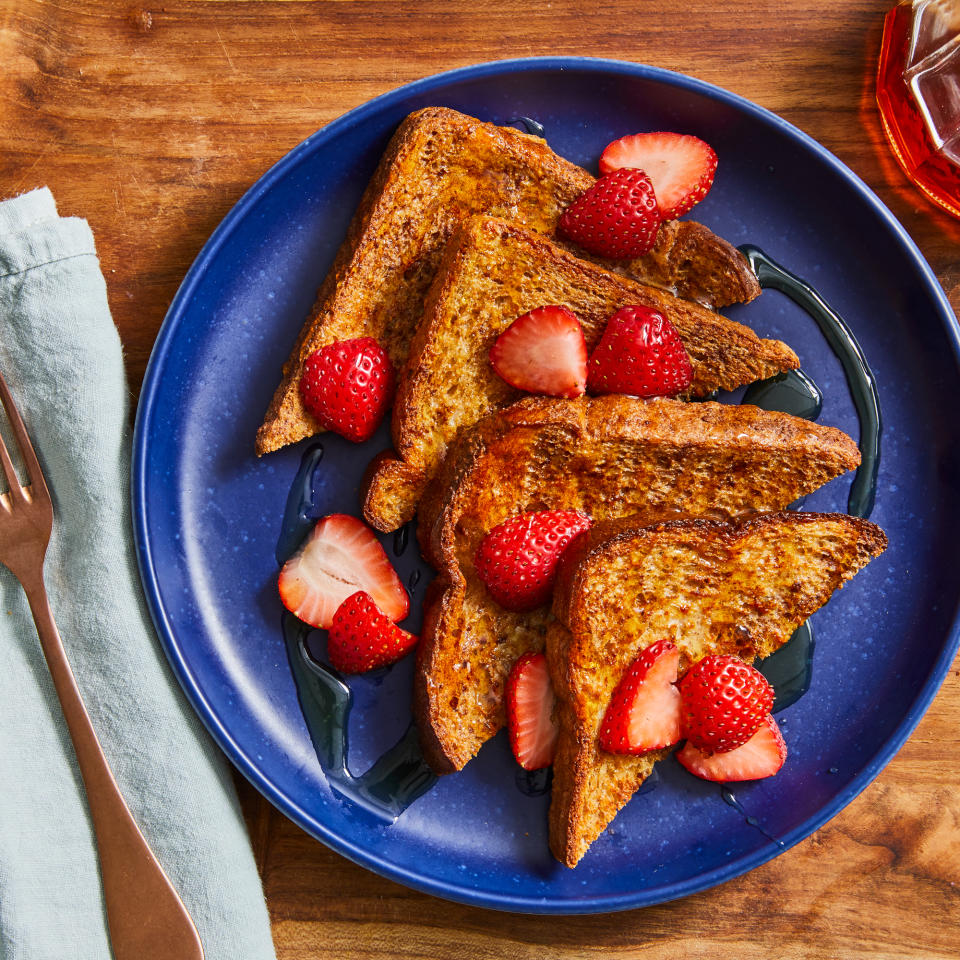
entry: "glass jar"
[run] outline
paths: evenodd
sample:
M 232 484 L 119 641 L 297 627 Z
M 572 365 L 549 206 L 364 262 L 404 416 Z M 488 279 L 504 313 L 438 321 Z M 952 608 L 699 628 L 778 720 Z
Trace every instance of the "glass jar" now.
M 960 218 L 960 0 L 904 0 L 888 12 L 885 20 L 877 78 L 877 100 L 884 129 L 895 157 L 910 180 L 933 201 L 956 217 Z

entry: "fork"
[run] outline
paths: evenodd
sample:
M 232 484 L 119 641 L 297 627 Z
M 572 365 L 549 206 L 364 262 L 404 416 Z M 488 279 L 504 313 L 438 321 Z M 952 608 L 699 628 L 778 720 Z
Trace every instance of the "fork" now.
M 0 497 L 0 562 L 9 568 L 24 589 L 73 744 L 94 825 L 109 932 L 115 960 L 203 960 L 203 948 L 191 918 L 137 826 L 119 790 L 89 719 L 52 615 L 43 579 L 43 564 L 53 525 L 53 503 L 31 441 L 4 379 L 0 373 L 0 395 L 30 483 L 22 487 L 6 445 L 0 435 L 0 462 L 9 490 Z

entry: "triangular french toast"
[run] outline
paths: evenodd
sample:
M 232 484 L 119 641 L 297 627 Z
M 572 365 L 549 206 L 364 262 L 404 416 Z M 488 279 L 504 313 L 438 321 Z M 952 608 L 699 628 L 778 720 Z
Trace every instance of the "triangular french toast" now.
M 505 723 L 503 692 L 509 669 L 522 653 L 543 648 L 549 611 L 545 606 L 529 614 L 507 611 L 493 601 L 474 569 L 474 556 L 485 534 L 508 517 L 523 511 L 559 508 L 583 510 L 598 521 L 654 510 L 725 516 L 742 514 L 745 510 L 776 511 L 860 463 L 859 450 L 850 438 L 838 430 L 754 407 L 612 395 L 572 400 L 529 398 L 489 415 L 460 435 L 422 500 L 418 515 L 418 536 L 424 556 L 439 571 L 424 616 L 413 702 L 426 758 L 438 773 L 460 770 Z
M 259 456 L 322 430 L 303 405 L 298 388 L 304 360 L 313 352 L 334 341 L 370 336 L 379 340 L 398 370 L 405 364 L 408 346 L 422 315 L 423 302 L 446 242 L 457 223 L 471 214 L 486 212 L 521 223 L 532 230 L 552 234 L 563 210 L 596 181 L 588 172 L 553 153 L 545 141 L 510 128 L 495 126 L 446 108 L 430 107 L 407 116 L 392 138 L 350 224 L 348 232 L 287 361 L 282 378 L 257 435 L 256 449 Z M 715 306 L 750 300 L 759 293 L 759 285 L 746 260 L 734 247 L 693 221 L 671 221 L 662 225 L 655 247 L 639 260 L 610 262 L 611 268 Z
M 547 655 L 560 725 L 549 818 L 551 851 L 562 862 L 573 868 L 668 750 L 655 751 L 639 756 L 608 753 L 598 745 L 599 729 L 612 695 L 627 668 L 645 647 L 661 639 L 672 640 L 680 650 L 680 673 L 708 654 L 734 654 L 748 661 L 771 654 L 840 587 L 886 547 L 886 537 L 875 524 L 845 515 L 781 512 L 729 523 L 706 519 L 679 519 L 648 526 L 633 523 L 599 524 L 575 540 L 563 560 L 554 593 L 553 609 L 556 619 L 547 630 Z
M 459 431 L 491 410 L 509 405 L 524 395 L 495 374 L 488 356 L 495 339 L 521 314 L 549 303 L 569 307 L 580 321 L 588 350 L 593 350 L 609 318 L 624 305 L 643 305 L 660 311 L 678 332 L 694 369 L 690 396 L 704 396 L 717 389 L 731 390 L 800 365 L 794 352 L 780 341 L 759 339 L 751 330 L 693 302 L 681 299 L 659 288 L 640 284 L 579 258 L 544 237 L 513 222 L 481 215 L 464 221 L 448 243 L 425 303 L 423 319 L 413 340 L 406 367 L 400 374 L 392 421 L 394 452 L 381 455 L 368 472 L 363 499 L 365 520 L 380 531 L 390 532 L 412 518 L 425 486 L 439 468 L 449 444 Z

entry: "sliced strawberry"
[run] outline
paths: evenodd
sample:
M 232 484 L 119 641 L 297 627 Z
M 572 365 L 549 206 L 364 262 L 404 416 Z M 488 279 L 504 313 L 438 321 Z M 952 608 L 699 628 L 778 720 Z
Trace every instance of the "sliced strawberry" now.
M 366 441 L 378 427 L 393 399 L 395 382 L 393 369 L 387 354 L 375 339 L 367 337 L 332 343 L 313 353 L 306 359 L 300 382 L 300 392 L 305 406 L 323 426 L 355 442 Z
M 285 606 L 301 620 L 315 627 L 328 628 L 337 609 L 347 597 L 361 589 L 370 594 L 377 606 L 393 621 L 404 619 L 410 609 L 408 596 L 382 547 L 368 527 L 354 517 L 343 514 L 333 514 L 320 519 L 297 553 L 282 567 L 278 584 L 281 599 Z
M 506 695 L 509 735 L 513 754 L 523 769 L 534 770 L 552 765 L 560 726 L 553 717 L 555 696 L 550 679 L 545 655 L 541 653 L 526 653 L 516 661 L 508 678 Z
M 683 734 L 696 748 L 715 753 L 731 751 L 745 743 L 751 738 L 771 709 L 774 701 L 774 690 L 764 676 L 752 666 L 733 655 L 710 655 L 702 659 L 687 671 L 680 685 L 683 717 Z
M 643 397 L 678 395 L 689 387 L 693 378 L 692 367 L 683 343 L 672 324 L 659 312 L 643 306 L 627 306 L 618 311 L 609 321 L 600 340 L 588 359 L 588 390 L 594 394 L 620 393 Z
M 613 753 L 639 754 L 673 745 L 680 740 L 680 695 L 676 684 L 679 662 L 679 649 L 670 640 L 660 640 L 645 648 L 628 669 L 615 690 L 602 723 L 599 738 L 600 748 Z
M 601 177 L 596 184 L 581 195 L 564 211 L 559 222 L 560 232 L 586 250 L 599 256 L 617 259 L 638 257 L 648 252 L 655 243 L 661 221 L 661 216 L 651 179 L 640 170 L 621 169 Z
M 706 195 L 712 185 L 718 161 L 715 151 L 704 141 L 694 136 L 668 132 L 651 132 L 625 136 L 609 144 L 604 150 L 600 160 L 600 170 L 603 175 L 618 169 L 629 168 L 642 170 L 650 177 L 663 220 L 673 219 L 687 212 Z
M 490 351 L 490 361 L 496 373 L 511 386 L 533 393 L 562 397 L 575 397 L 584 394 L 586 385 L 587 350 L 580 323 L 575 314 L 564 306 L 553 305 L 537 308 L 520 316 L 498 337 Z
M 572 540 L 592 524 L 588 516 L 576 510 L 550 510 L 518 514 L 493 528 L 482 540 L 474 559 L 476 571 L 496 602 L 507 609 L 520 611 L 533 609 L 546 603 L 551 595 L 561 555 Z
M 746 743 L 728 752 L 711 754 L 698 748 L 689 741 L 676 754 L 678 761 L 691 773 L 703 779 L 718 782 L 729 782 L 761 779 L 776 774 L 782 767 L 787 755 L 787 748 L 777 724 L 771 715 L 767 713 L 758 729 Z
M 396 626 L 378 608 L 369 594 L 360 590 L 348 597 L 337 609 L 329 628 L 328 641 L 328 657 L 332 666 L 345 673 L 357 673 L 364 672 L 396 662 L 412 650 L 418 642 L 418 637 Z

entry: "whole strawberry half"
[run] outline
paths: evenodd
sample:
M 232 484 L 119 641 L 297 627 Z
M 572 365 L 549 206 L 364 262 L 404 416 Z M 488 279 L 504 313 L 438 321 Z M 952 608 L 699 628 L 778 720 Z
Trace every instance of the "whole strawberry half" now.
M 549 510 L 519 514 L 494 527 L 482 540 L 474 559 L 476 571 L 495 601 L 506 609 L 520 611 L 533 609 L 546 603 L 550 599 L 561 554 L 576 536 L 590 527 L 591 521 L 585 514 L 574 510 Z
M 373 434 L 393 400 L 395 381 L 392 365 L 387 354 L 375 339 L 367 337 L 336 342 L 328 345 L 310 355 L 305 362 L 300 382 L 300 394 L 307 409 L 325 427 L 354 442 L 366 441 Z
M 588 390 L 594 394 L 622 393 L 640 397 L 675 396 L 689 388 L 693 378 L 693 370 L 683 343 L 672 324 L 659 312 L 643 306 L 629 306 L 621 309 L 609 320 L 601 338 L 588 359 Z
M 680 693 L 676 686 L 679 663 L 679 649 L 670 640 L 660 640 L 645 648 L 624 674 L 612 697 L 600 729 L 599 742 L 602 749 L 615 753 L 639 754 L 673 745 L 681 738 Z
M 718 161 L 715 151 L 704 141 L 694 136 L 668 132 L 650 132 L 625 136 L 609 144 L 600 158 L 600 170 L 603 175 L 625 167 L 642 170 L 651 180 L 662 218 L 666 220 L 681 216 L 704 198 L 712 185 Z
M 635 258 L 647 253 L 654 245 L 662 218 L 651 180 L 644 171 L 624 168 L 602 176 L 593 186 L 575 200 L 563 213 L 559 222 L 560 233 L 586 250 L 600 256 L 614 259 Z
M 315 627 L 329 628 L 335 613 L 346 598 L 361 590 L 369 594 L 379 608 L 393 621 L 403 619 L 409 611 L 409 598 L 381 545 L 370 529 L 357 518 L 344 514 L 331 514 L 318 522 L 299 549 L 282 568 L 278 582 L 280 597 L 285 606 L 301 620 Z
M 771 710 L 774 699 L 774 690 L 764 676 L 753 667 L 733 655 L 712 655 L 703 658 L 687 671 L 680 685 L 683 719 L 683 734 L 691 744 L 701 750 L 716 753 L 731 751 L 744 744 L 752 737 Z
M 559 727 L 554 717 L 555 696 L 550 679 L 545 655 L 541 653 L 527 653 L 516 661 L 508 678 L 506 696 L 509 738 L 514 756 L 523 769 L 534 770 L 550 766 L 554 758 Z
M 368 593 L 359 590 L 347 598 L 337 609 L 329 628 L 328 639 L 328 657 L 332 666 L 345 673 L 359 673 L 392 664 L 414 649 L 418 641 L 418 637 L 400 628 L 381 612 Z
M 687 770 L 700 778 L 716 782 L 731 782 L 761 779 L 776 774 L 782 767 L 787 755 L 787 748 L 777 724 L 771 715 L 767 714 L 756 731 L 747 742 L 729 752 L 711 753 L 701 750 L 688 740 L 684 747 L 676 753 L 677 759 Z
M 575 314 L 564 306 L 552 305 L 537 308 L 522 315 L 500 334 L 490 351 L 490 361 L 496 373 L 510 385 L 528 392 L 561 397 L 576 397 L 585 393 L 586 381 L 587 351 L 581 325 Z

